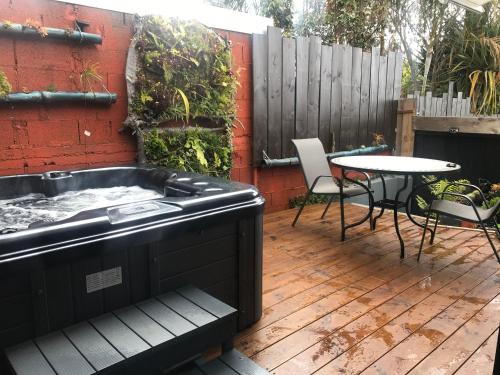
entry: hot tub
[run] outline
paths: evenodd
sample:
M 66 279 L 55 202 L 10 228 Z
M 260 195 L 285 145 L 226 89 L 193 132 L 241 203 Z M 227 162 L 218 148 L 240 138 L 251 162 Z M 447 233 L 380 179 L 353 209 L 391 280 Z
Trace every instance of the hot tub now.
M 0 177 L 0 307 L 0 349 L 25 340 L 145 299 L 188 284 L 194 285 L 238 309 L 238 325 L 241 330 L 257 321 L 261 316 L 262 268 L 262 217 L 264 200 L 252 186 L 194 174 L 152 167 L 117 167 L 98 169 Z

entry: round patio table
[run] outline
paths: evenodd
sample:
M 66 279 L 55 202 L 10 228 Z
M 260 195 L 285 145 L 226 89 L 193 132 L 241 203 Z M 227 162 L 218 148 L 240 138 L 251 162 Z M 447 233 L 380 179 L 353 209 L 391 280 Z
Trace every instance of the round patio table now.
M 404 258 L 404 242 L 399 230 L 398 217 L 398 210 L 404 207 L 408 218 L 415 224 L 423 228 L 423 225 L 414 220 L 410 212 L 410 204 L 411 200 L 418 190 L 426 186 L 431 185 L 437 182 L 446 175 L 461 170 L 460 165 L 450 162 L 439 160 L 413 157 L 395 156 L 365 155 L 361 156 L 350 156 L 334 158 L 330 162 L 335 166 L 341 168 L 342 172 L 342 179 L 363 186 L 364 185 L 347 177 L 345 171 L 351 171 L 364 172 L 378 174 L 381 179 L 383 190 L 383 197 L 380 201 L 375 201 L 371 190 L 367 189 L 369 196 L 369 211 L 367 215 L 359 221 L 344 227 L 343 216 L 345 215 L 341 214 L 342 224 L 342 240 L 345 240 L 345 231 L 349 228 L 359 225 L 369 219 L 371 223 L 371 229 L 374 230 L 376 226 L 376 221 L 383 215 L 386 208 L 393 209 L 395 230 L 400 243 L 401 253 L 401 258 Z M 407 201 L 400 201 L 399 196 L 408 186 L 408 176 L 434 175 L 436 178 L 432 180 L 421 184 L 415 187 L 408 196 Z M 404 183 L 402 187 L 397 190 L 395 197 L 391 199 L 387 197 L 386 185 L 383 175 L 400 175 L 404 176 Z M 341 211 L 343 211 L 343 181 L 340 185 L 340 189 Z M 372 215 L 374 207 L 381 207 L 380 213 L 372 220 Z M 433 229 L 427 228 L 433 237 L 434 235 Z

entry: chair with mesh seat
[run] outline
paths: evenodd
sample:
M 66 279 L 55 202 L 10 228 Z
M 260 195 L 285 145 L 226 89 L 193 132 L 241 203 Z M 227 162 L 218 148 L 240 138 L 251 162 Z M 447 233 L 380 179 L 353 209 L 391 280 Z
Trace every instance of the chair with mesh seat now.
M 434 232 L 431 234 L 430 244 L 433 243 L 436 230 L 440 215 L 442 215 L 470 222 L 479 225 L 484 232 L 488 240 L 499 263 L 500 263 L 500 258 L 492 239 L 486 227 L 487 223 L 493 225 L 495 229 L 498 238 L 500 238 L 500 230 L 495 216 L 500 212 L 500 201 L 491 207 L 487 207 L 488 203 L 479 187 L 474 185 L 457 182 L 451 182 L 445 188 L 443 192 L 438 195 L 438 199 L 433 199 L 430 204 L 424 227 L 424 231 L 422 236 L 417 260 L 421 260 L 420 259 L 426 232 L 431 214 L 435 214 Z M 448 191 L 448 188 L 454 185 L 476 190 L 484 203 L 486 208 L 478 207 L 468 195 L 455 192 Z M 446 196 L 450 196 L 469 203 L 466 204 L 456 201 L 442 199 Z
M 314 194 L 330 196 L 330 198 L 321 217 L 324 218 L 335 196 L 339 196 L 341 205 L 341 220 L 342 230 L 344 227 L 344 220 L 343 199 L 369 193 L 371 186 L 371 182 L 368 174 L 364 173 L 367 182 L 367 186 L 361 183 L 354 184 L 347 186 L 343 186 L 343 190 L 342 197 L 339 183 L 333 175 L 332 175 L 328 160 L 321 142 L 318 138 L 311 138 L 307 139 L 294 139 L 292 141 L 296 149 L 308 190 L 303 202 L 291 226 L 295 226 L 309 197 Z

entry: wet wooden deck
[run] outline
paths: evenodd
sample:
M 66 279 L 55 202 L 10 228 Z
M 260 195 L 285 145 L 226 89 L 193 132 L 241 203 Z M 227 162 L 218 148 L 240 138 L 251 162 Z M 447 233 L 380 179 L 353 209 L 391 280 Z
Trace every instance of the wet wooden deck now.
M 500 268 L 483 234 L 476 231 L 446 228 L 440 228 L 433 246 L 428 245 L 419 264 L 416 259 L 421 230 L 401 215 L 401 231 L 406 242 L 407 259 L 399 260 L 399 244 L 392 225 L 392 215 L 386 215 L 379 221 L 376 232 L 369 231 L 368 223 L 350 230 L 344 243 L 340 243 L 338 206 L 332 207 L 325 221 L 319 219 L 323 206 L 307 206 L 295 229 L 290 226 L 296 210 L 289 210 L 266 215 L 264 229 L 264 315 L 258 323 L 240 335 L 236 343 L 237 348 L 274 374 L 286 375 L 303 374 L 453 374 L 492 374 L 500 317 Z M 362 216 L 366 209 L 356 206 L 348 206 L 346 212 L 349 221 Z

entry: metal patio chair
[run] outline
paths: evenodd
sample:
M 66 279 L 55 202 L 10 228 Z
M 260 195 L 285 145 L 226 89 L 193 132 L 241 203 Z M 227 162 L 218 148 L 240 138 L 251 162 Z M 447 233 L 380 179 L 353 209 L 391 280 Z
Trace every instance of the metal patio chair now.
M 292 141 L 297 151 L 299 160 L 308 190 L 301 206 L 292 224 L 294 227 L 298 220 L 310 195 L 315 194 L 331 196 L 321 218 L 324 218 L 335 196 L 339 196 L 341 203 L 341 224 L 344 229 L 344 221 L 343 198 L 348 198 L 368 193 L 371 188 L 371 182 L 368 174 L 364 173 L 367 182 L 367 186 L 361 183 L 356 183 L 358 186 L 351 185 L 343 187 L 343 197 L 340 197 L 340 192 L 339 181 L 332 175 L 328 160 L 321 142 L 318 138 L 310 138 L 306 139 L 294 139 Z M 370 219 L 370 228 L 371 226 L 371 217 Z
M 434 225 L 434 230 L 429 243 L 433 243 L 440 215 L 448 216 L 477 224 L 482 228 L 488 240 L 499 263 L 500 263 L 500 257 L 486 228 L 486 224 L 493 224 L 498 238 L 500 238 L 500 231 L 496 217 L 500 209 L 500 201 L 491 207 L 487 207 L 487 202 L 483 193 L 480 188 L 474 185 L 456 182 L 451 182 L 445 188 L 443 192 L 439 194 L 440 199 L 433 199 L 430 204 L 424 227 L 417 259 L 420 260 L 422 249 L 429 220 L 432 213 L 436 214 L 436 219 Z M 472 199 L 468 196 L 464 194 L 453 192 L 447 192 L 448 188 L 454 185 L 460 185 L 478 191 L 487 208 L 482 208 L 475 205 Z M 460 198 L 468 202 L 468 204 L 442 199 L 445 196 L 452 196 Z

